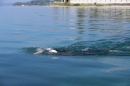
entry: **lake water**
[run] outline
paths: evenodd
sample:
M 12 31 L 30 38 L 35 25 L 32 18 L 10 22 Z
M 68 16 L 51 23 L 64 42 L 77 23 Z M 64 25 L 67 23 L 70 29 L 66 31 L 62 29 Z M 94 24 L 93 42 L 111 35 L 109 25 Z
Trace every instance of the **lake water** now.
M 57 7 L 35 6 L 26 6 L 22 7 L 18 6 L 14 7 L 15 6 L 1 6 L 0 9 L 0 86 L 130 86 L 130 7 Z M 34 55 L 34 54 L 38 48 L 43 49 L 47 48 L 51 48 L 63 51 L 63 49 L 70 54 L 61 54 L 43 53 L 38 55 Z M 87 53 L 83 54 L 85 49 Z

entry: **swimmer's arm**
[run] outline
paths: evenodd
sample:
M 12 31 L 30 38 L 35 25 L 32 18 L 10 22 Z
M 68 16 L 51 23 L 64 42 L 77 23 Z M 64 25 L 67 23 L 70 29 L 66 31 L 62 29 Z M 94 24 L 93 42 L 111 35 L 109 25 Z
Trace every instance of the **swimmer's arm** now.
M 43 50 L 40 50 L 34 53 L 35 54 L 39 54 L 43 53 Z

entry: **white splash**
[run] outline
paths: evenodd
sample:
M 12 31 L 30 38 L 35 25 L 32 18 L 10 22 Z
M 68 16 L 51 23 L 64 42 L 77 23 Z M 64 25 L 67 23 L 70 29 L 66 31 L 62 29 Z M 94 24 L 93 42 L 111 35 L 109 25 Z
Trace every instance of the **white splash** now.
M 44 51 L 52 54 L 57 53 L 57 51 L 52 48 L 37 48 L 35 53 L 33 54 L 40 54 L 44 52 Z
M 89 47 L 86 48 L 81 50 L 84 51 L 88 51 L 89 49 Z
M 46 48 L 44 49 L 51 53 L 57 53 L 57 51 L 51 48 Z

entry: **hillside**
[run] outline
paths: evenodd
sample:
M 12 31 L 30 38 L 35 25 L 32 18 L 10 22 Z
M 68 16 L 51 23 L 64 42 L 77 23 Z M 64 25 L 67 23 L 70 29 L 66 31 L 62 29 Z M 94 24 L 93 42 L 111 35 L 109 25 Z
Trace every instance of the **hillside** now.
M 50 2 L 54 2 L 51 0 L 32 0 L 28 2 L 17 2 L 12 5 L 16 6 L 29 5 L 29 6 L 32 5 L 46 5 L 50 3 Z

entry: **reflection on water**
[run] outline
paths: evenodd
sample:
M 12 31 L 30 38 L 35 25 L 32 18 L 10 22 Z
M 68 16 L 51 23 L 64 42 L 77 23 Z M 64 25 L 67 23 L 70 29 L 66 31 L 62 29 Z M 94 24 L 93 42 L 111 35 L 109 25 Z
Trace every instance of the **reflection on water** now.
M 85 29 L 84 26 L 86 26 L 85 22 L 86 18 L 86 14 L 84 13 L 86 13 L 84 8 L 81 8 L 77 9 L 77 26 L 78 34 L 83 34 L 85 30 L 83 29 Z M 79 36 L 79 38 L 80 38 L 80 37 Z
M 4 10 L 4 7 L 1 11 L 1 17 L 0 23 L 1 23 L 0 29 L 1 27 L 1 32 L 0 32 L 2 36 L 0 38 L 2 39 L 1 41 L 5 43 L 5 42 L 8 44 L 5 46 L 11 46 L 6 42 L 14 40 L 15 44 L 12 43 L 13 46 L 17 44 L 21 43 L 20 45 L 24 47 L 25 46 L 53 46 L 69 45 L 78 42 L 87 41 L 91 41 L 95 42 L 98 40 L 106 39 L 104 40 L 113 39 L 116 37 L 121 39 L 126 36 L 129 37 L 130 17 L 130 8 L 128 7 L 20 7 L 14 8 L 16 7 L 11 7 L 9 8 L 13 10 L 5 11 L 9 9 L 6 6 Z M 18 12 L 15 11 L 19 9 L 22 11 Z M 5 39 L 1 38 L 3 37 L 7 37 Z M 6 13 L 6 15 L 2 14 L 2 13 Z M 23 39 L 21 39 L 17 38 L 19 37 Z M 34 9 L 35 10 L 30 10 L 30 9 Z M 26 8 L 27 10 L 24 9 Z M 8 31 L 7 33 L 5 32 Z M 30 33 L 32 34 L 27 34 Z
M 71 7 L 73 8 L 66 7 L 58 8 L 60 7 L 55 7 L 54 10 L 54 21 L 60 20 L 60 23 L 62 23 L 62 26 L 67 29 L 69 28 L 74 31 L 77 31 L 77 37 L 73 39 L 80 41 L 85 40 L 86 40 L 84 36 L 85 35 L 87 36 L 88 40 L 89 40 L 94 37 L 104 38 L 103 37 L 103 36 L 106 37 L 117 35 L 121 34 L 119 33 L 124 33 L 129 31 L 129 27 L 130 19 L 129 14 L 130 16 L 130 9 L 126 7 L 127 8 L 123 7 L 88 7 L 90 8 L 82 7 L 77 8 Z

